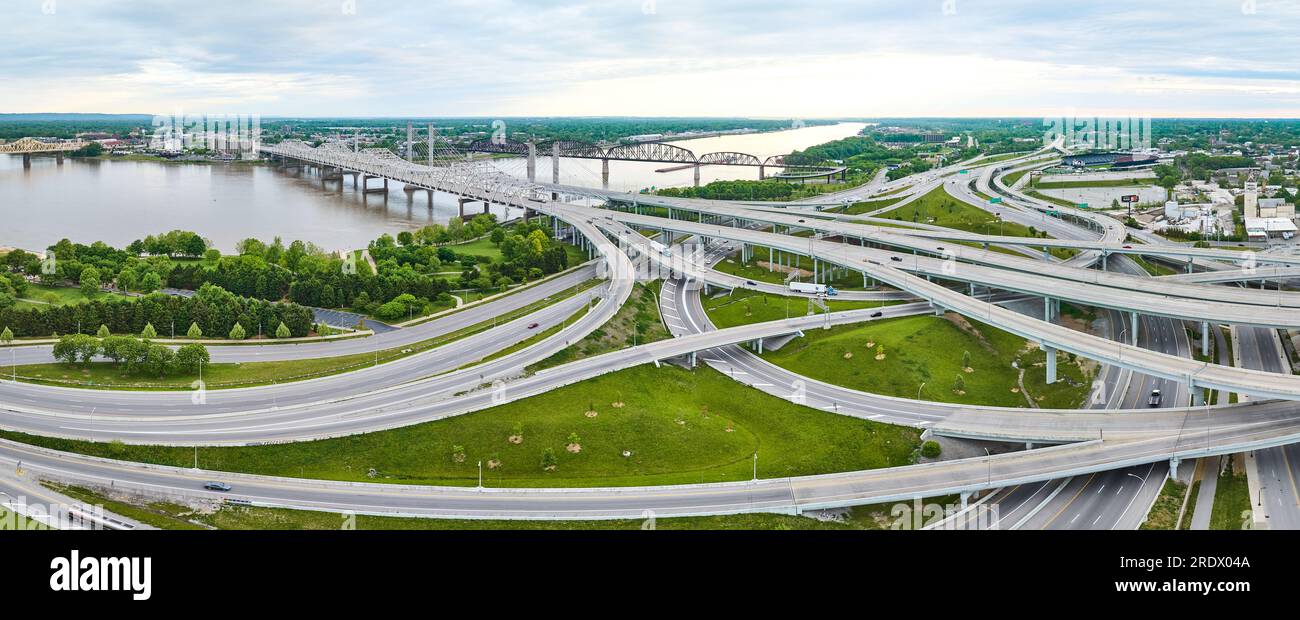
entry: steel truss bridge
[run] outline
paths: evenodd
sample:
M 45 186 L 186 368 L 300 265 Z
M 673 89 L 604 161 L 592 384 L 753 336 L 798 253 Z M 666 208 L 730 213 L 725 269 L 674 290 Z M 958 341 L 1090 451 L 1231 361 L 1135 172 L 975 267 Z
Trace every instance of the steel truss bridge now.
M 0 144 L 0 154 L 23 155 L 23 168 L 30 168 L 32 155 L 54 155 L 57 159 L 58 164 L 62 164 L 64 155 L 77 150 L 90 144 L 84 141 L 69 141 L 45 142 L 28 137 L 8 143 Z
M 762 159 L 753 155 L 736 152 L 717 152 L 697 155 L 690 150 L 666 142 L 643 142 L 624 144 L 598 144 L 570 141 L 556 141 L 542 147 L 542 151 L 549 151 L 554 166 L 552 183 L 558 183 L 558 160 L 564 158 L 598 160 L 602 162 L 602 186 L 608 188 L 610 161 L 648 162 L 678 164 L 683 168 L 694 168 L 695 187 L 700 186 L 700 168 L 706 165 L 758 167 L 760 179 L 767 178 L 767 169 L 772 168 L 782 170 L 774 178 L 789 180 L 830 179 L 838 175 L 844 181 L 846 174 L 846 167 L 798 166 L 785 164 L 785 156 L 772 156 Z M 467 153 L 484 153 L 510 155 L 529 158 L 529 181 L 535 181 L 535 161 L 539 148 L 537 144 L 497 140 L 484 140 L 457 147 Z

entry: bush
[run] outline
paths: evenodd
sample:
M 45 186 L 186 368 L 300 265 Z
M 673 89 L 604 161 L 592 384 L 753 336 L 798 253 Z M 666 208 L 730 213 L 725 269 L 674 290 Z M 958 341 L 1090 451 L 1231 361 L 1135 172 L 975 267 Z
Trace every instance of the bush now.
M 941 455 L 942 449 L 939 443 L 935 441 L 925 441 L 921 447 L 921 455 L 926 458 L 936 458 Z
M 192 322 L 187 332 L 187 337 L 191 339 L 198 339 L 202 338 L 203 334 L 202 330 L 196 322 Z
M 229 338 L 233 340 L 242 340 L 246 338 L 246 332 L 241 323 L 236 322 L 229 334 Z
M 283 339 L 291 337 L 291 333 L 288 327 L 282 322 L 278 326 L 275 331 L 275 337 L 279 339 Z

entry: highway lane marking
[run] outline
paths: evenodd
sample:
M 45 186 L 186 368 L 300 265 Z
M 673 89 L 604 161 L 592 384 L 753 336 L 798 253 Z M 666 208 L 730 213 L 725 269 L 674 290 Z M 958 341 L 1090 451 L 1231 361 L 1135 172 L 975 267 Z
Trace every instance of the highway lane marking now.
M 1072 497 L 1057 511 L 1041 529 L 1045 530 L 1053 524 L 1065 511 L 1082 494 L 1095 478 L 1097 474 L 1093 473 L 1089 477 L 1080 488 L 1073 497 Z M 1078 513 L 1074 516 L 1077 520 Z

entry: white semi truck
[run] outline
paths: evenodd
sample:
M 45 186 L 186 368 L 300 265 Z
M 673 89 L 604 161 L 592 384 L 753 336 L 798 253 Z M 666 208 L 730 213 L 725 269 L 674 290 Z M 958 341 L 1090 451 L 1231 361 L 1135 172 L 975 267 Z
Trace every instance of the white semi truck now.
M 833 296 L 837 295 L 837 291 L 832 287 L 822 284 L 794 282 L 790 282 L 787 287 L 791 292 L 805 294 Z

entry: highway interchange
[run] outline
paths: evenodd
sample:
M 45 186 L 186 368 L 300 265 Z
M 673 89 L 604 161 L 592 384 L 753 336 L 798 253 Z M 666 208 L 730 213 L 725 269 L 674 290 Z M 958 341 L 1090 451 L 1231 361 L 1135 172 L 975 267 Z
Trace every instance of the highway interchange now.
M 1281 478 L 1295 479 L 1286 454 L 1300 433 L 1289 403 L 1268 398 L 1300 400 L 1300 381 L 1263 350 L 1277 327 L 1299 327 L 1300 294 L 1211 284 L 1289 275 L 1300 258 L 1260 255 L 1258 272 L 1237 267 L 1242 253 L 1128 243 L 1125 227 L 1107 216 L 1050 205 L 1007 189 L 997 177 L 1047 154 L 1047 150 L 986 167 L 972 161 L 885 184 L 882 175 L 858 189 L 819 198 L 818 203 L 862 200 L 888 193 L 911 201 L 940 186 L 953 197 L 1047 232 L 1055 238 L 1038 240 L 863 224 L 796 204 L 777 207 L 626 195 L 565 186 L 514 187 L 503 200 L 558 219 L 557 230 L 591 249 L 595 261 L 530 288 L 423 324 L 359 339 L 329 343 L 213 348 L 213 361 L 258 361 L 346 355 L 401 347 L 454 332 L 554 297 L 599 276 L 605 283 L 440 348 L 338 376 L 257 388 L 209 391 L 200 408 L 189 393 L 90 391 L 4 382 L 0 387 L 3 428 L 48 436 L 168 445 L 241 445 L 332 437 L 398 427 L 476 411 L 632 366 L 667 361 L 706 363 L 743 384 L 828 412 L 923 428 L 947 436 L 1056 446 L 918 466 L 791 479 L 656 488 L 560 490 L 411 487 L 269 478 L 111 462 L 0 441 L 0 461 L 49 478 L 102 484 L 188 499 L 221 497 L 200 489 L 203 480 L 220 477 L 238 485 L 240 500 L 262 505 L 357 513 L 466 518 L 587 519 L 755 512 L 783 513 L 987 490 L 1003 508 L 1001 528 L 1132 528 L 1141 523 L 1173 461 L 1259 448 L 1278 525 L 1298 525 L 1294 484 L 1288 495 Z M 936 312 L 956 311 L 1050 347 L 1104 362 L 1102 398 L 1093 400 L 1094 412 L 959 407 L 872 395 L 800 377 L 760 359 L 741 343 L 796 335 L 807 329 Z M 847 299 L 905 302 L 875 310 L 848 311 L 717 330 L 703 310 L 700 285 L 786 294 L 784 287 L 747 281 L 716 271 L 714 264 L 747 245 L 801 255 L 889 286 L 887 291 L 844 292 Z M 658 266 L 666 276 L 659 308 L 674 339 L 597 356 L 535 374 L 522 370 L 592 333 L 613 316 L 631 294 L 635 260 Z M 1185 324 L 1233 325 L 1259 347 L 1241 346 L 1242 367 L 1195 362 Z M 1057 325 L 1053 304 L 1063 301 L 1104 309 L 1109 333 L 1097 337 Z M 1217 279 L 1147 276 L 1129 254 L 1193 261 Z M 706 250 L 687 264 L 636 229 L 669 231 L 705 240 Z M 1261 403 L 1211 407 L 1190 406 L 1200 387 L 1256 396 Z M 532 325 L 564 328 L 550 337 L 485 363 L 476 361 L 530 338 Z M 49 362 L 49 347 L 19 347 L 10 352 L 15 364 Z M 395 178 L 425 173 L 405 164 L 392 171 L 353 161 L 351 166 Z M 1159 411 L 1146 410 L 1144 397 L 1156 388 L 1170 396 Z M 667 207 L 689 218 L 637 214 L 640 206 Z M 1079 250 L 1066 262 L 1040 251 L 1045 246 Z M 1019 248 L 1021 257 L 985 249 L 987 245 Z M 974 192 L 1005 196 L 1003 204 L 991 205 Z M 553 192 L 568 200 L 538 199 Z

